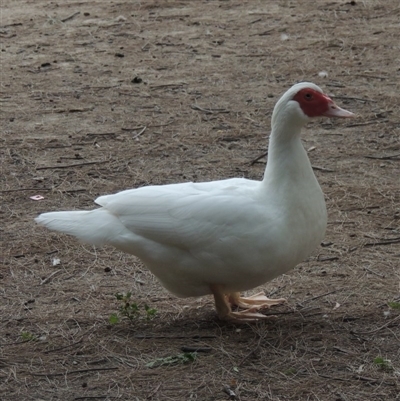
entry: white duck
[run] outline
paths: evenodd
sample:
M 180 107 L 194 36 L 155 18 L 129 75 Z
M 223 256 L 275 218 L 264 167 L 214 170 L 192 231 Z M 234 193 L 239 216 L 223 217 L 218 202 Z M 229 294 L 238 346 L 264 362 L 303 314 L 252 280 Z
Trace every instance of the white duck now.
M 109 244 L 120 250 L 138 256 L 169 291 L 180 297 L 197 297 L 213 293 L 219 318 L 243 322 L 255 321 L 267 317 L 255 311 L 261 308 L 282 303 L 285 299 L 269 299 L 261 293 L 247 298 L 241 297 L 239 292 L 252 289 L 288 271 L 310 255 L 324 237 L 327 221 L 327 213 L 323 194 L 314 174 L 309 159 L 300 139 L 301 128 L 313 117 L 354 117 L 353 113 L 340 108 L 313 83 L 299 83 L 290 88 L 281 98 L 274 108 L 267 166 L 263 181 L 256 181 L 240 178 L 200 183 L 186 183 L 158 186 L 148 186 L 99 197 L 95 202 L 102 207 L 89 211 L 46 212 L 35 219 L 38 223 L 51 229 L 72 235 L 83 241 L 97 245 Z M 232 311 L 232 304 L 245 310 Z

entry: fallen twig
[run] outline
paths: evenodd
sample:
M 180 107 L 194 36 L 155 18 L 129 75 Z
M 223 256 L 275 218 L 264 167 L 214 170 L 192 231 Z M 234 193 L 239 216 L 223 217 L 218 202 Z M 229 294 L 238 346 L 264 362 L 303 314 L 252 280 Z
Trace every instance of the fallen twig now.
M 54 352 L 57 352 L 64 349 L 74 346 L 81 343 L 82 341 L 82 337 L 81 339 L 73 343 L 62 347 L 56 348 L 49 350 L 43 352 L 46 354 Z
M 396 384 L 392 382 L 385 381 L 381 381 L 376 379 L 363 376 L 353 376 L 357 379 L 361 380 L 362 381 L 366 381 L 375 384 L 384 384 L 392 386 L 395 386 Z
M 0 193 L 20 192 L 21 191 L 38 191 L 36 192 L 45 191 L 51 191 L 51 188 L 16 188 L 18 189 L 14 189 L 0 190 Z
M 155 335 L 141 334 L 137 334 L 133 336 L 133 338 L 142 339 L 186 339 L 190 338 L 198 340 L 201 339 L 213 339 L 218 337 L 215 335 L 207 335 L 203 336 L 195 335 L 187 335 L 189 336 L 181 335 L 172 336 L 164 335 Z
M 89 165 L 104 163 L 104 160 L 100 160 L 102 161 L 96 161 L 88 162 L 78 163 L 67 165 L 46 166 L 41 167 L 37 167 L 36 170 L 57 169 L 61 168 L 62 169 L 67 168 L 78 167 L 82 166 Z
M 212 351 L 212 348 L 208 347 L 189 346 L 188 346 L 182 346 L 181 349 L 182 352 L 199 352 L 208 353 Z
M 80 14 L 80 11 L 78 11 L 74 13 L 67 17 L 63 19 L 61 19 L 61 22 L 65 22 L 70 20 L 74 18 L 76 16 Z
M 55 146 L 57 145 L 51 146 L 45 146 L 44 149 L 60 149 L 69 148 L 76 145 L 76 144 L 72 145 L 59 145 Z M 81 145 L 83 144 L 78 144 Z
M 369 78 L 380 79 L 388 79 L 387 77 L 374 75 L 362 74 L 352 74 L 353 76 Z
M 84 400 L 89 399 L 87 400 L 94 399 L 100 399 L 105 400 L 112 399 L 116 399 L 117 397 L 110 396 L 108 393 L 107 395 L 97 396 L 82 396 L 76 397 L 75 396 L 74 401 L 80 400 Z
M 236 365 L 240 368 L 247 359 L 256 354 L 256 352 L 258 352 L 261 342 L 261 338 L 260 338 L 256 346 L 252 348 L 250 352 Z
M 221 113 L 230 113 L 230 111 L 225 109 L 205 109 L 195 104 L 192 104 L 191 107 L 192 109 L 197 110 L 204 112 L 208 114 Z
M 336 377 L 328 375 L 320 374 L 318 372 L 318 376 L 323 378 L 328 379 L 340 381 L 350 382 L 353 380 L 344 378 L 338 377 Z
M 251 166 L 258 162 L 261 159 L 267 156 L 268 155 L 268 151 L 266 151 L 266 152 L 262 154 L 250 162 L 250 164 Z
M 306 303 L 310 302 L 312 301 L 326 296 L 337 292 L 339 290 L 334 290 L 317 296 L 315 296 L 311 298 L 307 299 L 302 302 L 303 304 Z
M 87 133 L 86 136 L 103 136 L 116 135 L 116 132 L 107 132 L 103 133 Z
M 236 54 L 236 57 L 266 57 L 270 56 L 270 53 L 256 53 L 252 54 Z
M 160 382 L 156 387 L 156 388 L 145 398 L 150 399 L 157 393 L 161 386 L 162 382 Z
M 264 31 L 260 33 L 251 34 L 248 36 L 264 36 L 268 35 L 275 30 L 275 28 L 271 28 L 271 29 Z
M 34 191 L 39 192 L 48 191 L 57 190 L 57 188 L 18 188 L 16 189 L 0 190 L 0 193 L 7 193 L 25 191 Z M 84 188 L 77 188 L 79 189 L 63 190 L 58 190 L 61 192 L 65 193 L 82 192 L 87 190 Z
M 225 384 L 223 386 L 223 391 L 228 395 L 231 400 L 236 399 L 236 395 L 234 391 L 231 389 L 229 385 Z
M 377 102 L 376 100 L 361 98 L 356 97 L 342 96 L 336 96 L 332 97 L 335 99 L 346 100 L 353 100 L 363 102 L 372 102 L 376 103 Z
M 14 342 L 0 344 L 0 347 L 3 347 L 8 346 L 22 344 L 30 341 L 32 340 L 28 339 L 26 340 L 22 340 Z
M 355 352 L 354 352 L 350 350 L 345 349 L 337 346 L 333 346 L 333 350 L 334 349 L 340 352 L 350 355 L 355 355 Z
M 179 83 L 171 83 L 167 84 L 153 85 L 150 86 L 151 89 L 159 89 L 171 87 L 181 87 L 188 84 L 185 82 L 181 82 Z
M 400 243 L 400 238 L 394 238 L 392 239 L 388 239 L 383 241 L 373 242 L 369 242 L 364 244 L 364 247 L 370 247 L 383 245 L 387 245 L 396 243 Z
M 144 126 L 139 133 L 138 133 L 132 137 L 132 139 L 136 139 L 137 138 L 144 133 L 147 128 L 147 126 Z
M 385 276 L 382 274 L 376 272 L 367 267 L 364 267 L 364 271 L 365 270 L 371 273 L 372 274 L 376 275 L 376 276 L 384 278 Z
M 372 334 L 377 332 L 384 328 L 385 328 L 399 319 L 400 319 L 400 315 L 398 315 L 398 316 L 390 321 L 379 327 L 375 329 L 369 331 L 363 332 L 357 332 L 353 331 L 351 332 L 352 334 L 361 335 Z
M 161 127 L 167 126 L 173 123 L 174 122 L 176 121 L 173 119 L 169 121 L 167 121 L 167 122 L 163 124 L 149 125 L 148 127 L 152 128 Z
M 62 271 L 62 269 L 58 269 L 60 270 L 55 271 L 52 273 L 46 278 L 41 281 L 40 285 L 46 284 L 50 279 L 61 271 Z
M 330 261 L 337 260 L 340 258 L 337 256 L 318 256 L 317 260 L 320 261 Z
M 317 170 L 327 172 L 334 172 L 335 170 L 330 169 L 318 166 L 311 165 L 313 166 L 311 167 L 315 170 Z
M 396 155 L 382 156 L 375 156 L 369 155 L 363 157 L 370 159 L 385 160 L 396 160 L 400 161 L 400 154 L 394 154 Z
M 134 131 L 140 129 L 144 128 L 142 127 L 144 126 L 136 126 L 138 127 L 133 127 L 129 128 L 121 127 L 121 130 L 124 131 Z
M 24 23 L 19 23 L 20 22 L 16 23 L 12 23 L 5 25 L 0 26 L 0 30 L 1 29 L 9 27 L 18 26 L 22 26 L 23 24 Z
M 345 85 L 340 83 L 334 82 L 330 82 L 332 83 L 327 83 L 326 86 L 331 87 L 345 88 Z
M 55 113 L 59 114 L 64 113 L 73 113 L 84 112 L 93 111 L 94 109 L 94 107 L 90 107 L 86 108 L 81 108 L 61 109 L 46 109 L 41 111 L 41 113 L 47 114 L 48 113 Z M 30 72 L 35 73 L 39 73 L 43 70 L 27 70 Z
M 31 376 L 47 377 L 62 376 L 70 374 L 85 373 L 95 371 L 102 371 L 117 370 L 120 368 L 116 367 L 108 367 L 103 368 L 91 368 L 87 369 L 75 370 L 68 371 L 57 373 L 36 373 L 28 372 Z
M 368 234 L 367 234 L 362 235 L 366 238 L 372 239 L 375 240 L 387 241 L 388 240 L 395 240 L 400 239 L 400 237 L 392 237 L 390 238 L 380 237 Z M 377 207 L 366 207 L 367 209 L 372 208 L 379 208 L 379 206 L 375 206 Z
M 63 109 L 53 110 L 54 113 L 66 113 L 64 112 L 70 113 L 85 112 L 94 110 L 94 107 L 89 107 L 87 108 L 81 108 Z M 51 113 L 51 110 L 50 111 Z
M 387 122 L 387 120 L 380 120 L 376 119 L 378 120 L 374 120 L 363 123 L 356 123 L 345 125 L 346 128 L 362 126 L 373 125 L 373 124 L 377 124 L 385 122 Z

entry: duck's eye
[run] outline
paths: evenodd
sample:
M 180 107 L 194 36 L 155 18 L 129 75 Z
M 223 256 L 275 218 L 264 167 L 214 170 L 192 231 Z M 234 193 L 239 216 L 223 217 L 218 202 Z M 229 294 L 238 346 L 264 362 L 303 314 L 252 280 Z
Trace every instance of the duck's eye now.
M 308 100 L 312 100 L 313 97 L 311 93 L 306 93 L 304 96 L 305 99 Z

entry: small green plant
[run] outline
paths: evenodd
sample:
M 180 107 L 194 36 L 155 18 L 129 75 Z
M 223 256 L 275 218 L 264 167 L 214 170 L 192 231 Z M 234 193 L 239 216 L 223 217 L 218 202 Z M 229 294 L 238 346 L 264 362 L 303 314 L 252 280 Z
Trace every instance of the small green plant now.
M 296 374 L 297 372 L 298 371 L 294 368 L 293 367 L 289 368 L 285 371 L 283 373 L 288 376 L 292 376 Z
M 381 369 L 386 371 L 390 371 L 394 369 L 393 368 L 390 360 L 388 360 L 382 357 L 376 357 L 373 361 L 375 365 L 376 365 Z
M 393 309 L 400 309 L 400 302 L 388 302 L 389 307 Z
M 115 294 L 116 300 L 120 301 L 120 305 L 118 313 L 114 313 L 110 315 L 109 319 L 109 323 L 112 325 L 119 323 L 121 320 L 121 318 L 126 318 L 132 321 L 139 318 L 143 317 L 143 311 L 136 302 L 132 302 L 131 298 L 133 293 L 128 292 L 126 293 L 119 293 Z M 144 307 L 145 316 L 148 320 L 152 319 L 156 315 L 157 311 L 156 309 L 152 308 L 145 304 Z
M 132 321 L 136 318 L 139 311 L 139 307 L 138 307 L 137 303 L 132 302 L 131 299 L 132 294 L 129 292 L 125 294 L 118 293 L 115 295 L 117 300 L 121 302 L 121 304 L 119 310 L 120 315 L 125 317 Z
M 29 332 L 24 331 L 22 332 L 21 333 L 21 338 L 25 341 L 36 341 L 37 339 L 37 337 L 33 334 Z
M 114 313 L 109 316 L 109 323 L 112 325 L 114 325 L 120 322 L 120 319 L 117 313 Z
M 174 356 L 170 356 L 163 358 L 158 358 L 153 361 L 147 363 L 145 367 L 152 368 L 163 366 L 169 366 L 179 364 L 183 364 L 195 361 L 197 357 L 197 353 L 195 352 L 185 352 Z
M 144 308 L 146 313 L 147 319 L 152 319 L 156 314 L 157 312 L 158 311 L 154 308 L 149 307 L 146 303 L 144 306 Z

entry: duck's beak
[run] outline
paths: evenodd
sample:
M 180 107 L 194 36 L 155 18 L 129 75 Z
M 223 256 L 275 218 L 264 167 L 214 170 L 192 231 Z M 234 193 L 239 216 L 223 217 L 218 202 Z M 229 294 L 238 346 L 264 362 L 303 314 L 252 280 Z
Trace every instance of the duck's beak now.
M 338 106 L 332 101 L 328 103 L 328 109 L 323 114 L 323 116 L 330 117 L 349 118 L 353 118 L 357 116 L 355 114 L 351 112 L 341 108 Z

